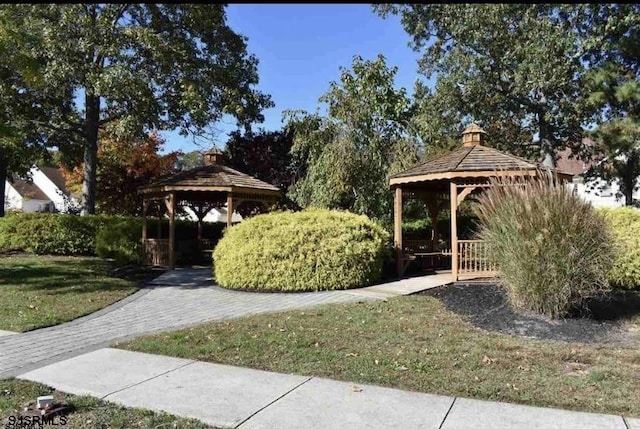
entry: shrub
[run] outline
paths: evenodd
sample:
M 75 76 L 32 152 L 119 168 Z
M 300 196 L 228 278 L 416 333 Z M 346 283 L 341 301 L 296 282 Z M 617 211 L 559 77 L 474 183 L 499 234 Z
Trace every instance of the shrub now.
M 17 214 L 0 219 L 0 249 L 18 249 L 37 254 L 68 255 L 88 255 L 93 254 L 95 245 L 94 241 L 96 233 L 96 223 L 77 216 L 46 213 L 28 213 L 24 214 Z
M 280 291 L 301 291 L 343 289 L 366 285 L 380 279 L 386 254 L 386 244 L 390 236 L 383 228 L 371 221 L 367 217 L 346 212 L 314 209 L 300 212 L 279 212 L 255 216 L 227 230 L 213 252 L 215 279 L 221 286 L 236 289 Z
M 492 187 L 479 197 L 479 204 L 476 209 L 480 223 L 479 237 L 488 243 L 491 256 L 498 266 L 499 273 L 514 306 L 555 317 L 566 316 L 573 310 L 584 306 L 585 300 L 608 289 L 606 274 L 610 267 L 614 251 L 608 226 L 603 216 L 596 212 L 589 203 L 572 194 L 570 189 L 548 177 L 526 180 L 520 179 L 495 179 Z
M 140 260 L 142 218 L 104 215 L 80 216 L 63 214 L 41 213 L 17 213 L 0 219 L 0 251 L 19 250 L 37 254 L 68 255 L 95 255 L 113 258 L 120 263 L 136 262 Z M 183 220 L 176 220 L 176 240 L 197 238 L 197 222 Z M 203 223 L 203 237 L 218 241 L 225 226 L 224 223 Z M 158 223 L 157 219 L 148 219 L 148 238 L 157 238 Z M 161 220 L 161 235 L 166 238 L 169 236 L 169 220 Z
M 613 209 L 598 209 L 607 219 L 615 239 L 616 251 L 616 256 L 611 269 L 608 274 L 609 282 L 615 287 L 628 289 L 632 289 L 640 287 L 640 210 L 632 207 L 622 207 Z
M 141 242 L 142 218 L 123 218 L 99 230 L 96 236 L 96 242 L 95 251 L 98 256 L 102 258 L 113 258 L 118 265 L 122 265 L 141 262 Z

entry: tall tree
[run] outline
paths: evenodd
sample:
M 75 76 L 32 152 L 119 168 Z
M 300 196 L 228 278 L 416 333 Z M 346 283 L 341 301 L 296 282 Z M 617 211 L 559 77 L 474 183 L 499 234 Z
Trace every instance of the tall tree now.
M 318 100 L 327 106 L 327 116 L 300 111 L 290 111 L 285 113 L 288 128 L 292 130 L 294 138 L 292 153 L 295 164 L 301 166 L 301 177 L 289 188 L 292 199 L 302 206 L 317 206 L 347 209 L 384 221 L 389 220 L 391 197 L 388 191 L 388 175 L 408 167 L 417 159 L 419 145 L 410 120 L 410 101 L 404 88 L 398 90 L 393 86 L 397 67 L 389 68 L 384 57 L 380 55 L 374 60 L 365 60 L 357 55 L 354 59 L 351 70 L 341 68 L 340 82 L 331 82 L 329 91 Z
M 583 115 L 581 109 L 583 61 L 584 49 L 581 36 L 587 6 L 531 4 L 382 4 L 372 6 L 379 15 L 397 14 L 401 16 L 404 28 L 413 39 L 412 46 L 417 51 L 424 51 L 419 68 L 428 77 L 437 76 L 438 97 L 444 99 L 439 104 L 457 106 L 462 113 L 482 122 L 497 147 L 521 154 L 531 154 L 532 144 L 536 146 L 546 165 L 554 166 L 555 152 L 568 145 L 579 144 L 581 140 Z
M 289 131 L 267 131 L 260 129 L 256 132 L 249 130 L 242 134 L 238 131 L 231 132 L 224 151 L 228 162 L 230 166 L 280 188 L 283 194 L 277 204 L 279 208 L 296 209 L 300 207 L 287 196 L 288 189 L 294 181 L 296 173 L 296 169 L 290 152 L 293 144 L 293 134 Z M 253 212 L 257 207 L 249 205 L 241 209 L 242 214 Z
M 24 32 L 36 36 L 17 41 L 21 50 L 30 53 L 36 62 L 44 64 L 43 87 L 55 90 L 60 106 L 50 120 L 51 132 L 44 134 L 50 140 L 59 129 L 74 132 L 83 149 L 83 214 L 95 213 L 97 155 L 99 130 L 103 128 L 117 136 L 125 136 L 152 129 L 180 129 L 182 133 L 199 134 L 226 114 L 236 117 L 239 125 L 262 120 L 261 109 L 272 105 L 269 97 L 252 88 L 258 81 L 256 57 L 247 54 L 246 39 L 229 28 L 226 21 L 225 5 L 219 4 L 8 4 L 0 6 L 0 16 Z
M 640 177 L 640 4 L 603 4 L 593 7 L 591 19 L 594 30 L 591 36 L 587 57 L 591 67 L 585 79 L 586 86 L 590 93 L 588 101 L 593 114 L 593 122 L 598 126 L 593 133 L 596 143 L 582 152 L 582 156 L 589 159 L 600 159 L 588 172 L 587 177 L 603 179 L 607 182 L 617 181 L 626 205 L 633 205 L 633 192 L 637 188 Z
M 101 133 L 101 143 L 98 154 L 96 205 L 99 213 L 137 216 L 142 214 L 142 197 L 137 192 L 139 187 L 148 184 L 161 177 L 174 172 L 180 154 L 175 151 L 164 155 L 158 154 L 165 142 L 156 133 L 152 133 L 145 137 L 124 139 Z M 82 190 L 83 166 L 79 165 L 75 169 L 65 171 L 68 188 L 75 191 Z
M 596 145 L 592 146 L 591 159 L 600 160 L 593 164 L 586 174 L 588 179 L 602 179 L 608 183 L 617 182 L 621 193 L 624 198 L 625 204 L 629 206 L 634 204 L 633 195 L 638 186 L 638 179 L 640 179 L 640 122 L 629 117 L 621 119 L 615 119 L 599 126 L 592 134 L 595 138 Z
M 48 90 L 43 84 L 43 64 L 31 57 L 30 52 L 24 49 L 22 41 L 31 40 L 34 44 L 38 41 L 37 37 L 27 33 L 15 23 L 0 14 L 0 183 L 0 195 L 4 201 L 0 208 L 0 217 L 4 216 L 5 183 L 7 178 L 15 174 L 24 176 L 34 163 L 46 155 L 44 134 L 48 129 L 48 122 L 41 119 L 54 117 L 56 108 L 63 109 L 67 106 L 59 104 L 56 96 L 58 89 Z M 58 130 L 57 135 L 69 137 L 63 130 Z

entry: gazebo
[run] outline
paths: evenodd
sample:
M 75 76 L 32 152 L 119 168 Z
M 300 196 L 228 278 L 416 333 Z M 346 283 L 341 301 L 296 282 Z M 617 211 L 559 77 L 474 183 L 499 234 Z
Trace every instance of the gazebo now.
M 462 201 L 469 196 L 482 190 L 490 185 L 490 179 L 496 177 L 532 177 L 545 172 L 554 174 L 562 180 L 571 180 L 571 175 L 559 172 L 522 158 L 517 157 L 483 145 L 487 133 L 476 124 L 472 124 L 462 133 L 462 146 L 449 153 L 424 162 L 408 170 L 390 176 L 390 188 L 395 191 L 394 210 L 394 243 L 398 276 L 402 276 L 409 263 L 418 257 L 441 256 L 451 258 L 451 268 L 453 280 L 495 276 L 495 267 L 487 258 L 487 250 L 484 242 L 480 240 L 458 240 L 457 211 Z M 402 212 L 403 198 L 418 198 L 425 202 L 431 220 L 432 234 L 431 239 L 403 241 L 402 230 Z M 451 239 L 446 249 L 439 249 L 439 232 L 437 228 L 438 214 L 448 206 L 450 210 Z
M 143 195 L 143 228 L 142 232 L 143 260 L 146 264 L 167 266 L 171 269 L 175 268 L 176 258 L 175 220 L 178 204 L 189 206 L 195 214 L 198 220 L 197 242 L 199 250 L 211 251 L 214 243 L 202 238 L 202 222 L 207 213 L 214 208 L 226 206 L 227 227 L 231 226 L 233 212 L 242 203 L 248 201 L 258 202 L 269 208 L 280 198 L 280 188 L 224 165 L 224 156 L 218 149 L 204 153 L 204 166 L 180 172 L 161 179 L 151 184 L 139 188 L 138 192 Z M 147 213 L 151 202 L 165 204 L 169 218 L 169 239 L 158 238 L 152 239 L 147 238 Z

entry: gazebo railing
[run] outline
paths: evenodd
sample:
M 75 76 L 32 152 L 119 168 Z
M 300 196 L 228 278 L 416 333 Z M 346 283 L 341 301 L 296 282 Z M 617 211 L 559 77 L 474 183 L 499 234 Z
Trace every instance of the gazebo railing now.
M 145 265 L 160 266 L 169 266 L 169 239 L 147 239 L 142 241 L 142 252 L 143 262 Z
M 487 244 L 482 240 L 458 240 L 458 275 L 469 278 L 478 277 L 492 277 L 496 275 L 496 264 L 490 260 Z

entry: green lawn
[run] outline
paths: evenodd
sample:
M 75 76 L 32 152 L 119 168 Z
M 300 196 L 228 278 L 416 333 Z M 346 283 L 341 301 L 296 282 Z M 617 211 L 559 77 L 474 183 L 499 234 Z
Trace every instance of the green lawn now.
M 65 425 L 59 427 L 80 428 L 108 428 L 112 429 L 147 428 L 175 428 L 198 429 L 210 428 L 210 426 L 192 419 L 186 419 L 163 413 L 156 413 L 146 410 L 127 408 L 101 401 L 92 397 L 68 395 L 39 384 L 16 379 L 0 380 L 0 427 L 13 427 L 8 424 L 12 415 L 15 419 L 28 403 L 33 405 L 38 396 L 54 394 L 55 403 L 67 404 L 75 410 L 67 416 L 68 420 Z M 60 424 L 60 420 L 55 421 Z
M 82 257 L 61 257 L 31 256 L 9 257 L 0 257 L 0 329 L 21 332 L 62 323 L 98 310 L 127 296 L 137 290 L 137 281 L 133 279 L 124 280 L 109 275 L 110 265 L 107 261 L 98 258 Z
M 125 349 L 296 374 L 321 376 L 360 383 L 368 383 L 416 391 L 587 411 L 640 416 L 640 351 L 632 349 L 601 347 L 529 340 L 477 329 L 446 309 L 434 298 L 423 296 L 408 296 L 370 303 L 331 305 L 303 311 L 296 311 L 207 324 L 199 327 L 141 338 L 119 346 Z

